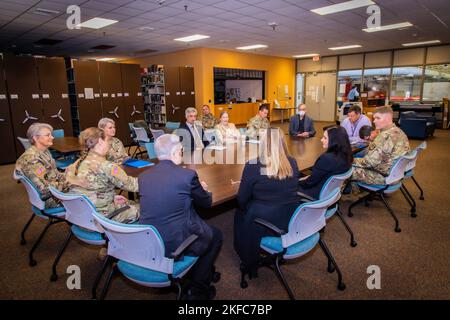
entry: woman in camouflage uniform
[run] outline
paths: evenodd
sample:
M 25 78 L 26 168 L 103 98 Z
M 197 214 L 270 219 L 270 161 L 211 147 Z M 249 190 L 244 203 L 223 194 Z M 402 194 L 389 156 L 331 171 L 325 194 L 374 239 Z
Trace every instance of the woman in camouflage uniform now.
M 138 219 L 139 215 L 139 205 L 129 201 L 124 196 L 116 195 L 115 188 L 131 192 L 138 192 L 138 179 L 127 175 L 123 169 L 117 164 L 106 159 L 109 147 L 104 131 L 94 127 L 91 127 L 81 132 L 79 139 L 81 144 L 85 149 L 80 159 L 78 160 L 67 169 L 66 179 L 70 185 L 70 191 L 77 192 L 86 195 L 96 207 L 98 212 L 116 221 L 123 222 L 132 222 Z
M 98 124 L 98 128 L 102 129 L 105 133 L 106 140 L 110 146 L 110 148 L 106 156 L 107 160 L 120 164 L 124 162 L 129 158 L 130 158 L 124 147 L 122 143 L 119 139 L 115 137 L 116 132 L 115 121 L 109 118 L 101 118 Z
M 35 122 L 27 129 L 27 137 L 32 145 L 20 156 L 16 162 L 15 170 L 19 173 L 30 179 L 39 191 L 42 199 L 45 199 L 45 204 L 46 208 L 53 208 L 60 205 L 59 201 L 50 194 L 49 184 L 62 191 L 65 187 L 65 174 L 57 170 L 56 163 L 48 149 L 53 143 L 54 138 L 52 134 L 53 128 L 49 124 Z

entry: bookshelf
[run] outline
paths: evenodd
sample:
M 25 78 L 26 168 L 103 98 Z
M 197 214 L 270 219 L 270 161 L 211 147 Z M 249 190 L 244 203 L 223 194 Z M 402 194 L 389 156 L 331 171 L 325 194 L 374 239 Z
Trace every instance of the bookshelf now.
M 141 81 L 142 93 L 144 100 L 144 104 L 145 118 L 150 127 L 157 128 L 164 126 L 167 120 L 166 115 L 165 92 L 165 84 L 164 69 L 162 65 L 152 65 L 147 68 L 144 68 L 141 74 Z

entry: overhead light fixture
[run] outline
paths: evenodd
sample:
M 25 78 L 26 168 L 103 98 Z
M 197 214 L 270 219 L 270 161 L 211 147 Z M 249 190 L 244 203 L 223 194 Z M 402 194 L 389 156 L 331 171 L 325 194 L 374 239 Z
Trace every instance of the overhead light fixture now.
M 319 8 L 311 10 L 310 11 L 320 15 L 326 15 L 335 13 L 345 11 L 351 10 L 357 8 L 369 6 L 375 4 L 373 1 L 369 0 L 350 0 L 352 1 L 348 1 L 341 3 L 332 5 Z
M 118 20 L 114 20 L 96 17 L 82 23 L 78 25 L 77 26 L 95 29 L 100 29 L 118 22 Z
M 36 8 L 32 13 L 34 14 L 46 16 L 52 16 L 60 13 L 60 11 L 46 9 L 40 8 Z
M 406 47 L 410 46 L 425 45 L 430 44 L 434 44 L 441 43 L 441 41 L 439 40 L 432 40 L 430 41 L 416 42 L 412 43 L 408 43 L 402 44 L 402 46 L 406 46 Z
M 332 50 L 334 51 L 337 50 L 343 50 L 357 48 L 363 47 L 360 45 L 347 45 L 349 46 L 333 47 L 327 49 Z
M 200 40 L 208 38 L 210 38 L 210 36 L 204 35 L 197 34 L 193 35 L 180 38 L 173 39 L 176 41 L 188 42 Z
M 97 58 L 96 61 L 111 61 L 116 59 L 114 58 L 110 58 L 106 57 L 104 58 Z
M 362 29 L 363 31 L 371 33 L 371 32 L 386 31 L 386 30 L 399 29 L 413 26 L 414 25 L 409 22 L 403 22 L 401 23 L 393 24 L 377 27 L 372 28 L 368 28 Z
M 306 58 L 313 57 L 321 55 L 316 53 L 311 53 L 311 54 L 295 55 L 291 57 L 296 58 Z
M 269 46 L 261 44 L 255 44 L 257 45 L 252 45 L 240 47 L 238 47 L 235 49 L 242 50 L 249 50 L 262 48 L 266 48 Z
M 139 30 L 144 31 L 149 31 L 154 30 L 154 28 L 146 26 L 142 27 L 140 27 Z

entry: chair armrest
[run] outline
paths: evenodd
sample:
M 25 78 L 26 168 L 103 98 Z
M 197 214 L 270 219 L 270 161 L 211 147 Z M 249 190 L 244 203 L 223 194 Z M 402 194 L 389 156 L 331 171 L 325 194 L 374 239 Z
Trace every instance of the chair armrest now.
M 301 192 L 297 192 L 297 196 L 298 195 L 303 199 L 301 199 L 303 202 L 308 202 L 314 201 L 318 200 L 308 195 Z M 307 201 L 304 201 L 302 200 L 306 200 Z
M 263 226 L 269 229 L 275 233 L 279 236 L 286 234 L 286 233 L 284 230 L 280 229 L 271 223 L 267 221 L 260 218 L 256 218 L 254 221 L 254 222 Z
M 175 261 L 179 259 L 184 250 L 188 247 L 195 241 L 198 239 L 198 235 L 194 234 L 192 234 L 182 242 L 175 251 L 171 253 L 171 256 Z
M 118 215 L 119 214 L 131 208 L 130 207 L 129 205 L 128 205 L 126 205 L 114 211 L 108 215 L 105 216 L 106 218 L 111 219 Z

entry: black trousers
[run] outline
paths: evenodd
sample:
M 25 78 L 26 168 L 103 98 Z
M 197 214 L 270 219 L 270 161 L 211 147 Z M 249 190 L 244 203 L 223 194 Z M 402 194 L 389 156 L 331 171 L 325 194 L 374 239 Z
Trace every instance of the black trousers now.
M 212 280 L 212 274 L 214 263 L 221 249 L 222 244 L 223 240 L 222 232 L 217 228 L 213 226 L 210 226 L 213 235 L 210 243 L 208 248 L 204 254 L 199 257 L 197 261 L 194 265 L 189 272 L 188 277 L 190 279 L 197 283 L 204 285 L 209 286 Z

